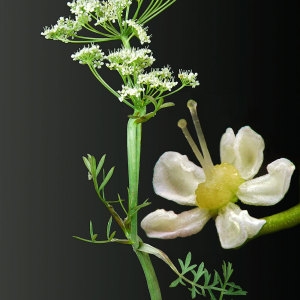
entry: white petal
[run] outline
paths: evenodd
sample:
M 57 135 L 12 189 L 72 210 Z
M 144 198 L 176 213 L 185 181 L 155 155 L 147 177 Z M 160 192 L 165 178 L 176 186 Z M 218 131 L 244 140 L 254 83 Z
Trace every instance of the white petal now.
M 165 152 L 159 159 L 154 167 L 153 184 L 154 190 L 156 194 L 169 200 L 185 205 L 196 205 L 195 198 L 195 191 L 199 183 L 205 181 L 205 175 L 202 169 L 187 159 L 187 156 L 176 152 Z
M 220 211 L 216 219 L 216 225 L 222 247 L 225 249 L 235 248 L 241 246 L 247 239 L 255 236 L 266 222 L 266 221 L 262 219 L 258 219 L 254 218 L 249 215 L 247 210 L 241 210 L 236 204 L 230 203 Z
M 239 186 L 239 189 L 237 193 L 238 198 L 245 204 L 266 206 L 273 205 L 277 203 L 283 198 L 287 191 L 289 187 L 292 175 L 295 168 L 294 164 L 290 161 L 284 158 L 282 158 L 273 162 L 267 166 L 268 174 L 253 179 L 245 182 Z
M 204 210 L 197 207 L 188 211 L 183 212 L 179 214 L 176 214 L 172 211 L 166 211 L 163 209 L 159 209 L 147 215 L 141 222 L 141 226 L 145 231 L 148 237 L 155 238 L 167 239 L 171 239 L 179 237 L 186 237 L 194 234 L 199 232 L 210 218 L 211 217 L 208 210 Z
M 221 156 L 221 161 L 233 164 L 239 172 L 242 178 L 247 180 L 253 178 L 257 173 L 263 161 L 263 157 L 264 143 L 263 138 L 248 126 L 240 128 L 234 140 L 234 136 L 230 129 L 226 131 L 225 136 L 222 137 L 221 142 L 220 150 Z
M 234 130 L 233 132 L 232 128 L 227 128 L 226 132 L 225 132 L 221 138 L 220 145 L 220 154 L 221 162 L 226 162 L 232 164 L 234 163 L 235 157 L 234 147 L 235 137 Z

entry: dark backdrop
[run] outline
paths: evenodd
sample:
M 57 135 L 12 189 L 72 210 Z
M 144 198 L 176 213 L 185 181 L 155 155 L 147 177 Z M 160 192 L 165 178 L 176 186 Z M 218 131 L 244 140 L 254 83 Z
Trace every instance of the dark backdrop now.
M 0 296 L 4 300 L 144 299 L 149 299 L 144 278 L 136 258 L 129 247 L 118 245 L 91 245 L 73 239 L 72 235 L 88 236 L 89 220 L 93 220 L 97 232 L 104 235 L 109 216 L 97 200 L 81 158 L 86 152 L 98 156 L 107 153 L 106 168 L 116 165 L 115 175 L 107 191 L 110 195 L 126 195 L 126 145 L 125 134 L 128 110 L 99 85 L 87 68 L 72 61 L 70 56 L 78 47 L 44 39 L 40 34 L 44 27 L 55 23 L 59 16 L 69 16 L 69 11 L 65 1 L 1 1 L 1 37 L 0 164 L 1 168 L 0 193 Z M 175 96 L 176 107 L 161 112 L 150 122 L 145 124 L 143 134 L 140 196 L 142 201 L 148 197 L 153 204 L 140 212 L 140 217 L 157 208 L 178 208 L 154 195 L 151 183 L 153 166 L 160 155 L 168 149 L 187 154 L 195 161 L 194 157 L 176 125 L 178 118 L 189 117 L 185 102 L 191 97 L 199 102 L 199 113 L 208 144 L 215 163 L 219 163 L 218 148 L 221 135 L 229 125 L 236 131 L 242 126 L 249 125 L 264 137 L 266 144 L 264 167 L 277 158 L 286 157 L 292 160 L 298 168 L 293 175 L 291 187 L 283 202 L 271 208 L 248 209 L 253 216 L 261 217 L 292 206 L 299 201 L 299 109 L 299 22 L 296 1 L 224 1 L 180 0 L 148 26 L 157 67 L 170 65 L 175 72 L 179 69 L 192 69 L 198 73 L 201 85 L 195 89 L 187 89 Z M 256 239 L 237 250 L 224 250 L 220 247 L 214 224 L 210 222 L 201 233 L 189 238 L 170 241 L 148 240 L 141 231 L 144 240 L 163 250 L 175 261 L 192 251 L 194 263 L 205 262 L 208 269 L 220 269 L 223 260 L 231 261 L 235 270 L 233 280 L 249 291 L 246 299 L 291 299 L 298 290 L 299 250 L 299 227 Z M 164 263 L 154 258 L 153 262 L 158 274 L 164 299 L 189 299 L 189 292 L 184 288 L 169 289 L 168 285 L 175 277 Z

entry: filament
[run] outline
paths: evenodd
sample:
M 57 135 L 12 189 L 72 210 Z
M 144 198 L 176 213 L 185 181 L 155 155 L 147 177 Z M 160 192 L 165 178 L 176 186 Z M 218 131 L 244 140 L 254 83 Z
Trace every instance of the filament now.
M 206 142 L 201 126 L 197 112 L 197 102 L 193 100 L 189 100 L 187 103 L 187 107 L 189 108 L 197 135 L 200 145 L 205 163 L 205 166 L 208 168 L 204 171 L 208 171 L 213 169 L 213 163 L 209 152 L 207 146 Z M 204 165 L 203 168 L 205 168 Z
M 196 144 L 191 136 L 189 131 L 187 127 L 187 123 L 185 119 L 180 119 L 177 124 L 179 128 L 181 128 L 182 131 L 189 144 L 191 148 L 198 160 L 200 164 L 204 169 L 205 167 L 205 162 L 204 158 Z

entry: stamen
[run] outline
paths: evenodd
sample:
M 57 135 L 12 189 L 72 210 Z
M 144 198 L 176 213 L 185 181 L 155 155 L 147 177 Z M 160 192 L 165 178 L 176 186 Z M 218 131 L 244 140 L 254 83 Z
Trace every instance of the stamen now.
M 182 131 L 190 146 L 198 160 L 200 164 L 204 169 L 205 167 L 205 161 L 199 149 L 191 136 L 187 127 L 187 123 L 185 119 L 180 119 L 177 124 L 179 128 L 181 128 Z
M 205 139 L 197 113 L 197 102 L 193 100 L 189 100 L 187 103 L 187 107 L 189 108 L 191 114 L 198 138 L 203 155 L 205 163 L 207 169 L 203 171 L 208 172 L 212 171 L 213 167 L 213 163 L 209 152 L 207 146 Z

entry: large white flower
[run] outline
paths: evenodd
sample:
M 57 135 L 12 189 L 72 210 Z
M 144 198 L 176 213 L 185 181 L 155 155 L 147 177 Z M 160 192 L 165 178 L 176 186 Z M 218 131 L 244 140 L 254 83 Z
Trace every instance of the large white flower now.
M 255 236 L 266 222 L 264 219 L 257 219 L 250 216 L 247 210 L 243 210 L 235 203 L 239 200 L 245 204 L 266 206 L 276 204 L 283 198 L 289 188 L 291 177 L 295 168 L 292 162 L 284 158 L 276 160 L 267 166 L 267 174 L 253 179 L 258 172 L 263 162 L 264 139 L 248 126 L 242 127 L 235 136 L 232 129 L 228 128 L 221 138 L 220 147 L 221 164 L 213 165 L 205 142 L 196 111 L 196 102 L 189 100 L 188 105 L 193 118 L 202 152 L 198 148 L 188 132 L 185 120 L 180 120 L 179 124 L 199 161 L 202 167 L 197 166 L 184 155 L 176 152 L 165 152 L 159 159 L 154 168 L 153 184 L 156 194 L 181 205 L 196 206 L 191 209 L 178 214 L 163 209 L 159 209 L 149 214 L 142 220 L 141 225 L 149 237 L 167 239 L 189 236 L 199 232 L 210 218 L 214 218 L 220 241 L 223 248 L 234 248 L 243 244 L 246 240 Z

